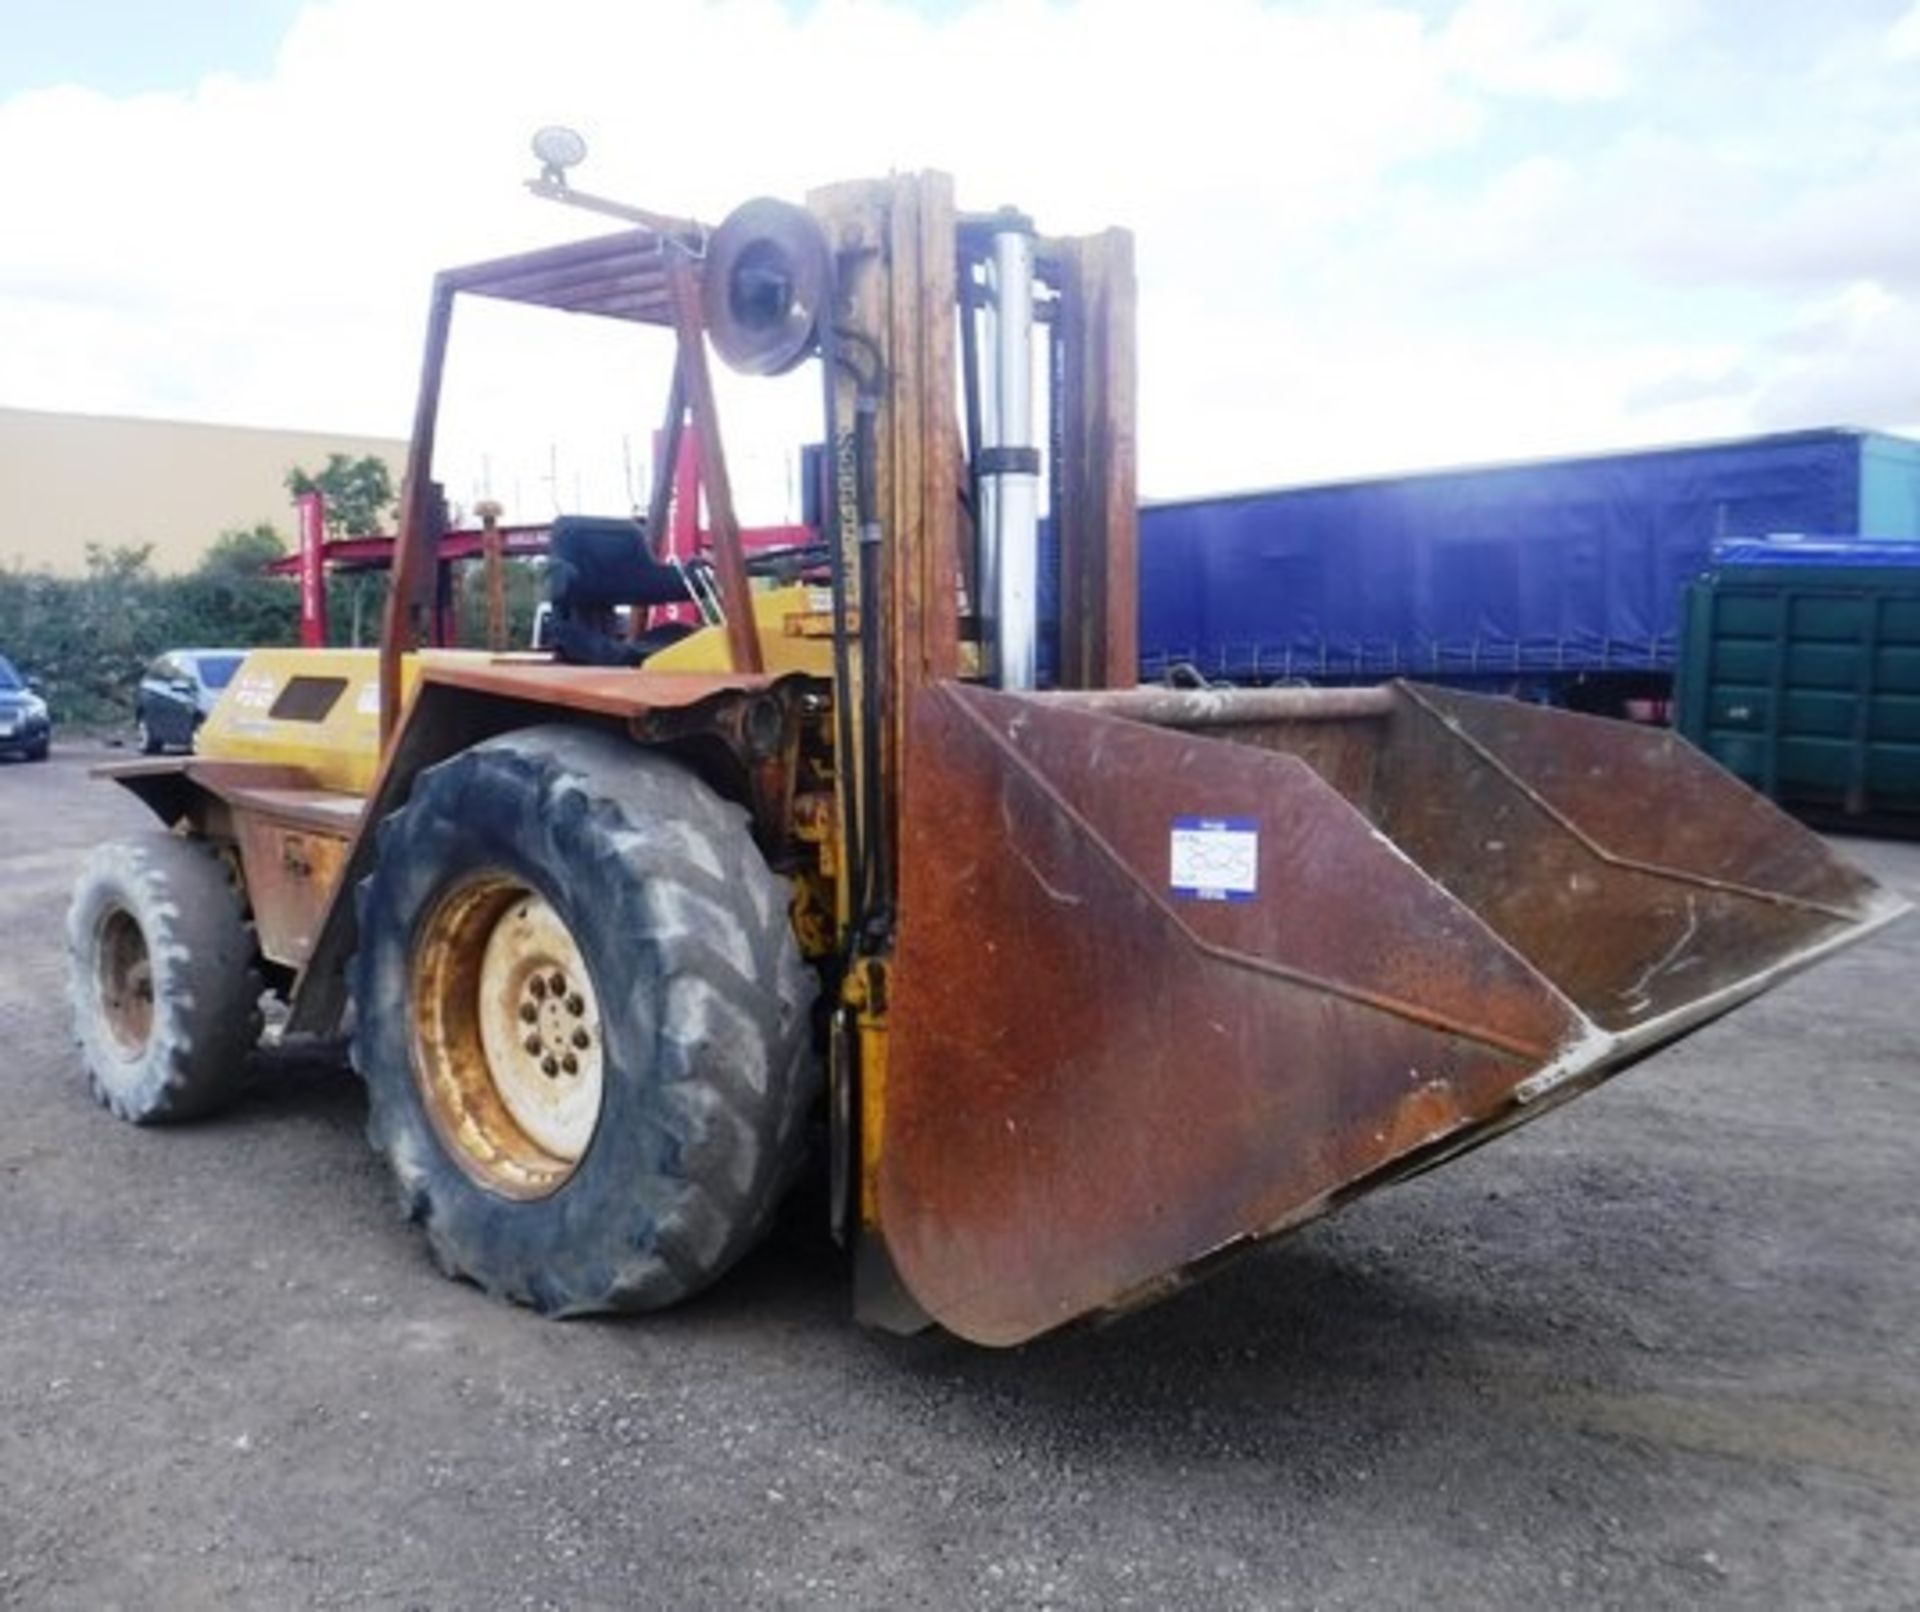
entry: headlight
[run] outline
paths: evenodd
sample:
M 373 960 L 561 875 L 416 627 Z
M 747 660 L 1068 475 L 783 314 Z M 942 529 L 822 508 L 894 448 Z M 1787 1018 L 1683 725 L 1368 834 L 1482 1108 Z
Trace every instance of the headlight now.
M 28 721 L 37 721 L 46 719 L 48 715 L 48 708 L 44 700 L 34 696 L 30 696 L 24 701 L 23 714 Z

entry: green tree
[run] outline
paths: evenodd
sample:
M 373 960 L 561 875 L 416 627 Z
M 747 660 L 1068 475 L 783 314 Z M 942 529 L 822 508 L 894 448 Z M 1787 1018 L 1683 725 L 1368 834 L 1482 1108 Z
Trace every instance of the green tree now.
M 330 454 L 325 468 L 313 474 L 297 466 L 289 469 L 284 483 L 295 498 L 316 491 L 324 495 L 328 533 L 332 537 L 369 535 L 379 531 L 383 514 L 394 501 L 395 493 L 387 463 L 376 455 L 366 455 L 356 459 L 338 452 Z
M 526 649 L 531 643 L 533 621 L 538 605 L 545 596 L 545 567 L 523 559 L 508 557 L 503 564 L 507 615 L 507 648 Z M 477 562 L 463 565 L 457 569 L 457 634 L 459 647 L 485 648 L 488 622 L 485 565 Z
M 57 723 L 122 727 L 130 720 L 142 668 L 160 651 L 191 646 L 245 647 L 296 642 L 298 630 L 298 587 L 293 581 L 246 570 L 269 550 L 259 528 L 217 538 L 200 568 L 184 576 L 155 576 L 149 545 L 98 543 L 87 546 L 83 577 L 61 577 L 15 565 L 0 566 L 0 645 L 21 669 L 41 677 Z
M 261 522 L 250 528 L 235 528 L 224 531 L 209 544 L 198 565 L 196 574 L 206 578 L 227 580 L 262 576 L 273 562 L 284 557 L 288 551 L 287 542 L 270 523 Z
M 97 584 L 122 584 L 151 580 L 152 543 L 107 545 L 99 542 L 87 542 L 84 549 L 86 570 L 90 582 Z

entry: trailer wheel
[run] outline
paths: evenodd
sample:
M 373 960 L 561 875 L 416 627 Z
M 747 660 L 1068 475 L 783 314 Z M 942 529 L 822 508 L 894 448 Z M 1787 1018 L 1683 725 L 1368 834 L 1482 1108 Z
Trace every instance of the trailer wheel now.
M 360 948 L 353 963 L 354 1061 L 369 1087 L 369 1139 L 395 1171 L 403 1212 L 422 1225 L 443 1270 L 552 1315 L 661 1308 L 709 1284 L 757 1241 L 802 1158 L 805 1114 L 820 1084 L 809 1011 L 817 984 L 800 957 L 787 914 L 787 890 L 754 847 L 745 815 L 680 766 L 611 735 L 557 725 L 490 740 L 422 773 L 407 805 L 380 826 L 376 866 L 358 890 Z
M 76 1041 L 96 1097 L 119 1117 L 140 1124 L 199 1117 L 224 1106 L 246 1089 L 249 1055 L 260 1038 L 262 981 L 255 942 L 234 877 L 218 853 L 205 843 L 157 830 L 98 848 L 79 876 L 68 912 L 69 994 Z

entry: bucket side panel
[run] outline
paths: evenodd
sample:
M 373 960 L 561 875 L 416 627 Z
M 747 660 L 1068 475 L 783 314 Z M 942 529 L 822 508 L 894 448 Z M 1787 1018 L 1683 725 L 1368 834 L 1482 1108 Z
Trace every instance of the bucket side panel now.
M 946 1327 L 982 1342 L 1011 1343 L 1138 1293 L 1221 1247 L 1310 1216 L 1342 1188 L 1511 1105 L 1517 1085 L 1591 1034 L 1567 1003 L 1475 918 L 1424 877 L 1301 760 L 1251 747 L 945 684 L 920 696 L 910 719 L 919 765 L 903 821 L 901 918 L 878 1181 L 881 1233 L 913 1296 Z M 1221 870 L 1218 896 L 1179 894 L 1173 836 L 1194 821 L 1255 836 L 1251 863 Z
M 1415 688 L 1392 723 L 1375 777 L 1373 815 L 1384 833 L 1605 1028 L 1624 1033 L 1762 985 L 1799 957 L 1884 917 L 1884 894 L 1821 841 L 1672 734 L 1505 701 Z

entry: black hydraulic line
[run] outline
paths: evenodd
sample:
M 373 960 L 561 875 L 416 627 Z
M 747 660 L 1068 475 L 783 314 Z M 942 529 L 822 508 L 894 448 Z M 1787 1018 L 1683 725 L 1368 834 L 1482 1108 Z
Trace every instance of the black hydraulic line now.
M 982 415 L 978 320 L 981 298 L 975 277 L 976 261 L 966 257 L 960 266 L 960 300 L 963 381 L 968 475 L 968 506 L 974 530 L 973 587 L 976 596 L 982 572 L 977 551 L 981 541 L 979 526 L 979 457 L 982 450 Z M 977 596 L 969 599 L 970 611 L 977 619 L 985 613 Z
M 863 835 L 862 801 L 872 798 L 872 726 L 858 754 L 855 746 L 849 623 L 852 615 L 845 541 L 847 506 L 860 507 L 858 431 L 840 432 L 839 383 L 843 365 L 854 377 L 859 395 L 866 393 L 866 380 L 841 351 L 830 312 L 820 323 L 819 339 L 824 385 L 822 525 L 831 531 L 828 546 L 833 611 L 834 715 L 842 831 L 849 896 L 848 924 L 837 952 L 836 996 L 866 942 L 870 856 Z M 830 1121 L 835 1147 L 848 1160 L 861 1156 L 859 1093 L 862 1077 L 855 1009 L 836 1000 L 830 1019 L 831 1071 L 837 1090 L 830 1100 Z M 837 1242 L 858 1220 L 851 1168 L 845 1168 L 844 1179 L 834 1185 L 829 1218 Z M 859 603 L 863 651 L 863 688 L 872 688 L 874 679 L 866 627 L 874 599 L 869 583 L 861 580 Z M 837 299 L 830 289 L 825 306 L 831 311 Z M 867 805 L 864 825 L 876 822 Z
M 821 489 L 823 526 L 829 527 L 830 584 L 834 611 L 833 654 L 835 682 L 834 711 L 838 764 L 845 774 L 837 780 L 842 812 L 842 834 L 851 896 L 849 942 L 859 931 L 861 888 L 866 875 L 855 792 L 863 766 L 855 753 L 848 632 L 850 605 L 844 540 L 842 459 L 838 401 L 839 361 L 831 318 L 821 321 L 820 344 L 824 385 L 824 440 L 827 446 L 822 470 L 829 485 Z
M 859 548 L 855 576 L 859 597 L 858 626 L 862 651 L 861 676 L 862 739 L 857 760 L 852 753 L 850 702 L 842 700 L 842 746 L 856 772 L 843 783 L 843 808 L 852 822 L 856 789 L 859 803 L 857 839 L 850 835 L 849 870 L 852 895 L 849 942 L 850 950 L 883 943 L 891 902 L 890 842 L 881 808 L 884 743 L 882 694 L 886 669 L 886 613 L 880 606 L 880 567 L 883 530 L 877 512 L 877 415 L 884 387 L 884 363 L 878 345 L 859 331 L 823 328 L 822 354 L 831 374 L 844 367 L 856 384 L 856 413 L 850 444 L 852 491 Z M 837 393 L 830 387 L 830 441 L 834 444 L 836 534 L 843 531 L 841 511 L 846 484 L 838 431 Z M 836 674 L 847 689 L 844 623 L 848 615 L 842 603 L 836 633 Z M 871 373 L 864 372 L 848 349 L 862 349 L 871 362 Z M 833 547 L 844 597 L 844 559 L 837 541 Z
M 859 526 L 859 577 L 862 602 L 863 681 L 862 692 L 864 736 L 868 754 L 863 758 L 863 798 L 866 823 L 866 858 L 863 920 L 869 928 L 883 927 L 891 912 L 890 838 L 883 819 L 880 763 L 884 747 L 880 670 L 886 665 L 886 611 L 866 608 L 869 600 L 879 605 L 882 529 L 877 510 L 877 416 L 879 400 L 877 385 L 861 392 L 856 404 L 855 453 L 856 509 Z

